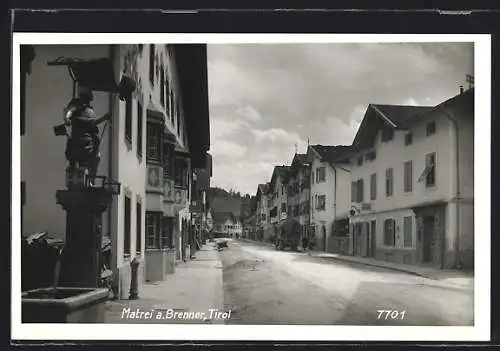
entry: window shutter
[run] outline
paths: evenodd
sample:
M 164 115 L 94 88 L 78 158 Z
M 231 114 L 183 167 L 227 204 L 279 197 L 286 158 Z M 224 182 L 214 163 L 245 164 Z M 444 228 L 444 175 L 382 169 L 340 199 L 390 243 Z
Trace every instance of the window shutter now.
M 357 202 L 357 182 L 351 182 L 351 202 Z

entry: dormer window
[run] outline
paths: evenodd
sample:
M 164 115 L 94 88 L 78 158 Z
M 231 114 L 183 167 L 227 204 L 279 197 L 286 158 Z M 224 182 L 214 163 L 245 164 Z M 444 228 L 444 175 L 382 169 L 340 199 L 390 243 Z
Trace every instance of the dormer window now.
M 393 139 L 394 137 L 394 131 L 393 129 L 389 127 L 384 127 L 386 128 L 382 128 L 382 140 L 383 142 L 387 142 Z

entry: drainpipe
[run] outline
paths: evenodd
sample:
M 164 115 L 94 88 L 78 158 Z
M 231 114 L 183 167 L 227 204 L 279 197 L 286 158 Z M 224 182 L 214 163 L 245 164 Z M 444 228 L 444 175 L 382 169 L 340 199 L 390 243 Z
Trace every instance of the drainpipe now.
M 454 119 L 451 116 L 443 107 L 438 110 L 444 114 L 452 123 L 455 131 L 455 145 L 456 179 L 456 224 L 457 236 L 455 242 L 455 247 L 456 255 L 455 262 L 456 268 L 461 269 L 460 246 L 460 211 L 459 202 L 461 194 L 460 191 L 460 175 L 459 152 L 459 129 L 458 122 Z M 444 263 L 444 254 L 442 254 L 441 265 L 443 269 Z M 444 246 L 441 251 L 444 252 Z

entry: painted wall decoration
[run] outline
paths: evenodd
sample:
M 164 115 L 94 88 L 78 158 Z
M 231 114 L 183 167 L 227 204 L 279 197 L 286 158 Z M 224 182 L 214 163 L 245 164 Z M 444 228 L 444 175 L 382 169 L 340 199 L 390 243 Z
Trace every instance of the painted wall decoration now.
M 164 179 L 164 201 L 173 202 L 174 202 L 174 181 L 169 179 Z
M 186 190 L 182 189 L 175 189 L 175 204 L 178 205 L 186 205 L 187 201 L 187 194 Z
M 133 77 L 137 85 L 137 88 L 133 94 L 134 98 L 138 99 L 144 106 L 144 96 L 143 92 L 142 81 L 139 70 L 138 66 L 138 62 L 142 56 L 142 50 L 141 45 L 126 45 L 125 48 L 125 53 L 123 56 L 123 73 Z
M 155 167 L 149 166 L 147 172 L 148 170 L 148 186 L 152 187 L 157 188 L 161 187 L 161 174 L 160 169 L 159 167 Z

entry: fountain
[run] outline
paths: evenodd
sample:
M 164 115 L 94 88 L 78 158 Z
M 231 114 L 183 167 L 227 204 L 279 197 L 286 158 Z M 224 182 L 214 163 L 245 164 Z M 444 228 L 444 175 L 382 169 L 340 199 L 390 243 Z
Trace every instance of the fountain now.
M 105 302 L 109 297 L 109 289 L 99 287 L 101 243 L 102 239 L 101 226 L 103 213 L 109 209 L 114 196 L 119 194 L 121 185 L 105 176 L 95 175 L 94 160 L 88 162 L 91 157 L 98 157 L 99 143 L 90 155 L 86 148 L 72 146 L 72 152 L 66 155 L 69 165 L 66 171 L 66 188 L 56 192 L 57 203 L 66 211 L 66 237 L 64 250 L 60 251 L 55 266 L 52 286 L 30 290 L 22 293 L 22 323 L 103 323 L 105 315 Z M 130 96 L 135 89 L 135 82 L 124 75 L 118 86 L 114 80 L 113 65 L 105 59 L 86 61 L 60 58 L 48 65 L 67 65 L 75 87 L 82 77 L 86 85 L 94 90 L 117 93 L 122 100 Z M 84 134 L 77 132 L 78 125 L 71 122 L 71 133 L 76 136 Z M 87 115 L 83 117 L 81 110 L 74 111 L 78 118 L 86 117 L 90 114 L 87 107 Z M 56 135 L 63 135 L 61 127 L 57 125 L 54 131 Z

